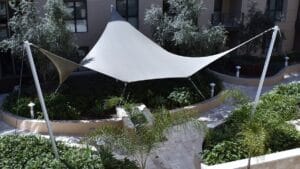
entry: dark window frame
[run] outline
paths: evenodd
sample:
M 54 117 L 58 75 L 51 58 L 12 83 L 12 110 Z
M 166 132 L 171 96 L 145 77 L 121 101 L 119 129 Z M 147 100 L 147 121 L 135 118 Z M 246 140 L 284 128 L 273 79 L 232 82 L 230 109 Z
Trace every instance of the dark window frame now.
M 9 20 L 9 10 L 8 1 L 1 1 L 0 3 L 4 3 L 5 4 L 6 12 L 5 10 L 5 15 L 0 15 L 0 25 L 5 24 L 6 37 L 3 39 L 9 38 L 10 34 L 9 33 L 9 28 L 8 24 Z M 2 27 L 1 25 L 1 29 L 5 27 L 4 26 Z M 2 39 L 0 39 L 0 40 L 4 40 Z
M 282 19 L 282 17 L 281 17 L 283 13 L 284 7 L 284 0 L 267 0 L 267 12 L 268 14 L 271 18 L 272 19 L 275 21 L 281 21 Z M 273 9 L 269 9 L 271 8 L 270 4 L 271 6 L 271 1 L 274 1 L 275 5 L 275 8 Z M 278 12 L 279 12 L 281 16 L 279 17 L 277 16 Z
M 136 17 L 137 21 L 136 26 L 137 30 L 139 27 L 139 0 L 136 0 L 137 8 L 137 12 L 136 16 L 129 16 L 129 12 L 128 11 L 129 7 L 128 3 L 129 5 L 128 1 L 130 0 L 116 0 L 116 10 L 119 11 L 118 8 L 119 7 L 118 2 L 123 1 L 125 1 L 125 13 L 126 13 L 124 17 L 121 13 L 122 17 L 128 21 L 130 20 L 127 20 L 131 17 Z M 135 27 L 134 24 L 133 26 Z
M 88 11 L 87 0 L 64 0 L 64 3 L 71 2 L 73 3 L 74 14 L 72 19 L 65 19 L 65 21 L 73 21 L 74 23 L 74 32 L 72 31 L 74 33 L 87 33 L 89 29 L 88 18 Z M 77 15 L 76 8 L 76 2 L 80 2 L 84 3 L 85 7 L 85 17 L 78 17 L 77 19 L 76 13 Z M 87 27 L 86 31 L 82 32 L 78 32 L 77 29 L 77 20 L 86 20 L 86 29 Z

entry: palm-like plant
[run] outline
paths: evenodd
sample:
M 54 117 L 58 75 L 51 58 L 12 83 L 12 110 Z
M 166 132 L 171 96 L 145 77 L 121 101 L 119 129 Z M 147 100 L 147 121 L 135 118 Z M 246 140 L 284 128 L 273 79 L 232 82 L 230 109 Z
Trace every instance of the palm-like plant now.
M 196 111 L 186 111 L 174 113 L 171 113 L 165 109 L 161 109 L 160 111 L 154 114 L 154 124 L 150 126 L 148 125 L 138 125 L 134 131 L 129 129 L 121 128 L 114 126 L 109 126 L 103 127 L 92 133 L 88 140 L 89 143 L 93 145 L 99 150 L 104 146 L 112 151 L 122 153 L 133 158 L 136 160 L 140 168 L 145 169 L 146 167 L 147 161 L 152 151 L 159 143 L 164 141 L 167 139 L 165 134 L 167 130 L 174 126 L 187 127 L 192 123 L 192 126 L 202 130 L 202 124 L 197 120 L 192 118 Z
M 250 169 L 251 165 L 251 157 L 264 154 L 267 150 L 266 149 L 266 144 L 268 136 L 267 132 L 264 127 L 264 125 L 259 122 L 255 122 L 252 119 L 243 126 L 243 129 L 240 134 L 242 135 L 243 139 L 243 143 L 246 147 L 248 151 L 248 162 L 247 169 Z

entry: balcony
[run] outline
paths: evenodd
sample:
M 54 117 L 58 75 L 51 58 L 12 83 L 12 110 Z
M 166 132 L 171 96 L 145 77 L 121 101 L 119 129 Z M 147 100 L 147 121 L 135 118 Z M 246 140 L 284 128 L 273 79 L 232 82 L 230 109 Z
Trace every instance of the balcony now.
M 239 28 L 243 25 L 244 21 L 244 13 L 224 13 L 216 12 L 212 14 L 211 22 L 213 26 L 215 26 L 221 24 L 227 29 L 232 30 L 238 29 Z

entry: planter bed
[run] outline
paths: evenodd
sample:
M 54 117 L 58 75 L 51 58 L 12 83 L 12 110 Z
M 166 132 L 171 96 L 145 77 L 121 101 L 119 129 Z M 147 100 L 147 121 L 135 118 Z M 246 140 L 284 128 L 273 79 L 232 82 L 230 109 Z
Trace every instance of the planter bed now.
M 83 136 L 96 129 L 104 125 L 113 125 L 123 127 L 123 123 L 121 118 L 110 118 L 112 119 L 90 120 L 63 120 L 59 121 L 57 120 L 51 121 L 53 132 L 56 135 L 70 135 Z M 14 127 L 23 131 L 25 131 L 43 134 L 47 134 L 48 132 L 45 120 L 34 120 L 14 115 L 10 113 L 4 112 L 3 111 L 0 115 L 1 119 L 6 123 Z
M 300 167 L 300 148 L 296 148 L 296 149 L 289 150 L 270 154 L 262 156 L 254 157 L 251 160 L 251 169 L 299 169 Z M 200 164 L 199 160 L 197 158 L 196 160 L 197 161 L 195 164 L 197 169 L 244 169 L 246 168 L 248 163 L 248 159 L 239 160 L 221 164 L 213 165 L 209 166 L 204 164 Z
M 300 144 L 300 133 L 297 127 L 300 116 L 299 98 L 300 92 L 300 83 L 291 83 L 284 85 L 280 85 L 276 87 L 270 92 L 262 96 L 260 101 L 254 113 L 252 113 L 252 108 L 251 103 L 245 103 L 234 110 L 224 123 L 214 128 L 209 130 L 205 137 L 201 158 L 204 163 L 212 166 L 206 166 L 207 169 L 222 168 L 238 168 L 236 169 L 244 168 L 247 164 L 247 160 L 241 160 L 248 158 L 250 153 L 252 157 L 258 156 L 262 156 L 266 158 L 265 163 L 258 162 L 255 157 L 251 162 L 252 168 L 273 168 L 284 169 L 281 167 L 294 169 L 287 164 L 284 164 L 288 162 L 297 164 L 299 168 L 300 163 L 298 163 L 300 154 L 299 150 Z M 296 155 L 291 157 L 288 156 L 274 155 L 269 156 L 264 154 L 276 153 L 281 151 L 285 152 L 296 152 Z M 273 159 L 270 157 L 278 157 L 282 159 Z M 241 162 L 233 162 L 237 160 Z
M 50 123 L 52 123 L 53 131 L 55 135 L 85 135 L 92 131 L 98 127 L 105 125 L 114 125 L 122 127 L 127 127 L 128 125 L 126 121 L 128 121 L 127 118 L 122 115 L 118 115 L 119 118 L 102 119 L 96 120 L 55 120 Z M 31 132 L 44 134 L 49 132 L 48 131 L 44 120 L 38 120 L 21 117 L 8 112 L 0 111 L 0 118 L 6 123 L 18 129 Z M 179 112 L 185 110 L 193 110 L 201 112 L 205 112 L 218 106 L 222 104 L 224 100 L 223 93 L 222 91 L 221 93 L 214 97 L 202 102 L 181 108 L 170 110 L 173 113 Z

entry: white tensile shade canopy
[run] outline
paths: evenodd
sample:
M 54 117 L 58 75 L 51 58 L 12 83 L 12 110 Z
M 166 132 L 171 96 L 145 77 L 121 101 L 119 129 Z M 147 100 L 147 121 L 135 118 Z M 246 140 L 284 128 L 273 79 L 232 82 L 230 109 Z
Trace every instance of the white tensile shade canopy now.
M 211 63 L 234 50 L 247 43 L 247 42 L 227 51 L 215 55 L 204 57 L 185 57 L 173 54 L 160 47 L 141 33 L 126 21 L 115 11 L 113 11 L 111 20 L 107 25 L 101 37 L 92 49 L 84 59 L 81 64 L 85 67 L 104 74 L 127 83 L 154 79 L 175 78 L 186 78 L 191 76 Z
M 60 85 L 77 67 L 82 66 L 95 71 L 127 83 L 155 79 L 178 78 L 187 78 L 189 77 L 218 59 L 246 44 L 270 31 L 274 29 L 274 28 L 269 29 L 259 34 L 239 45 L 233 48 L 218 54 L 202 57 L 185 57 L 170 53 L 158 45 L 141 33 L 126 21 L 113 9 L 111 20 L 108 23 L 101 37 L 86 57 L 82 60 L 81 65 L 60 57 L 50 52 L 40 48 L 37 48 L 52 61 L 58 70 L 60 78 Z

